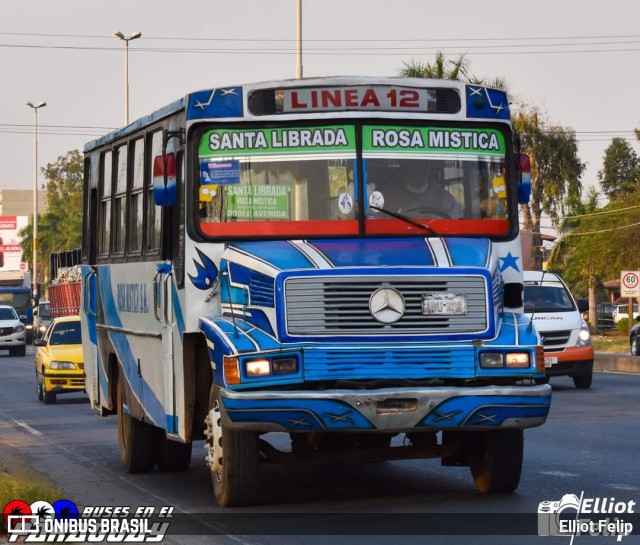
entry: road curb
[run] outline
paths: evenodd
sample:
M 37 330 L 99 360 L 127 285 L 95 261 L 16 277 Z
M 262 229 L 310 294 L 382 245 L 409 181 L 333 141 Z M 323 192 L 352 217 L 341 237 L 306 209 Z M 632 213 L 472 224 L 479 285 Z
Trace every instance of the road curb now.
M 599 371 L 608 371 L 628 373 L 640 373 L 640 358 L 629 355 L 623 354 L 595 353 L 594 370 Z

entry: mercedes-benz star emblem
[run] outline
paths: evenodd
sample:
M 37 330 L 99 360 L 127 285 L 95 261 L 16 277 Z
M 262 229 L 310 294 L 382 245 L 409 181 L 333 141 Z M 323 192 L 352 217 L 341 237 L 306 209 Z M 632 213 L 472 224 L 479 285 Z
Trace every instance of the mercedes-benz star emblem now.
M 371 295 L 369 303 L 369 308 L 372 315 L 376 320 L 382 323 L 389 324 L 396 322 L 402 317 L 405 311 L 405 301 L 401 294 L 396 290 L 392 288 L 380 288 Z

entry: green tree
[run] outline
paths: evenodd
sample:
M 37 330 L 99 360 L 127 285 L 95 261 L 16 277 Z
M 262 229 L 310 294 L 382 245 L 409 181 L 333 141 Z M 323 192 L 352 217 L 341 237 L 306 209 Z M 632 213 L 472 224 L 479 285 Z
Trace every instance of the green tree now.
M 55 163 L 50 163 L 40 170 L 47 181 L 46 185 L 48 213 L 38 215 L 38 240 L 37 257 L 39 265 L 39 276 L 38 280 L 41 284 L 48 275 L 49 257 L 51 253 L 78 248 L 81 244 L 82 231 L 83 158 L 79 150 L 71 150 L 65 155 L 59 156 Z M 33 225 L 31 223 L 18 232 L 18 236 L 22 238 L 23 260 L 32 265 L 33 231 Z
M 640 270 L 640 253 L 629 250 L 640 246 L 640 189 L 634 192 L 615 197 L 608 204 L 592 213 L 581 217 L 579 225 L 563 236 L 564 252 L 569 256 L 564 261 L 563 276 L 568 283 L 577 289 L 589 292 L 591 298 L 596 286 L 604 280 L 619 278 L 621 270 Z
M 582 185 L 580 180 L 586 165 L 579 159 L 577 141 L 575 133 L 572 129 L 550 124 L 544 120 L 537 109 L 524 106 L 513 118 L 513 124 L 521 139 L 522 149 L 531 159 L 531 173 L 532 181 L 530 203 L 521 205 L 524 221 L 524 228 L 533 232 L 532 260 L 536 269 L 541 269 L 541 256 L 538 249 L 541 245 L 540 230 L 540 220 L 543 213 L 549 216 L 554 226 L 558 226 L 560 217 L 579 204 L 581 197 Z
M 632 192 L 637 189 L 640 176 L 640 161 L 636 153 L 629 143 L 625 139 L 619 138 L 613 138 L 610 146 L 606 149 L 603 164 L 603 169 L 598 172 L 598 178 L 603 192 L 610 198 L 616 197 L 622 194 Z
M 487 79 L 471 75 L 470 70 L 470 63 L 465 54 L 460 54 L 455 60 L 447 59 L 443 52 L 438 51 L 436 55 L 433 63 L 419 61 L 414 59 L 408 62 L 403 62 L 404 67 L 399 72 L 400 77 L 411 78 L 445 79 L 449 80 L 464 81 L 471 83 L 487 85 L 491 87 L 506 89 L 504 78 L 498 77 L 489 80 Z

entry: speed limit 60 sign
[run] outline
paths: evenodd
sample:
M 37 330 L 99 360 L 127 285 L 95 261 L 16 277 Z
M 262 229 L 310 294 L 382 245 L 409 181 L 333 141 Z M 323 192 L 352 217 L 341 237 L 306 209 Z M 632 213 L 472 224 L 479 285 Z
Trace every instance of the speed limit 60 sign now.
M 620 297 L 640 297 L 640 271 L 621 271 L 621 290 Z

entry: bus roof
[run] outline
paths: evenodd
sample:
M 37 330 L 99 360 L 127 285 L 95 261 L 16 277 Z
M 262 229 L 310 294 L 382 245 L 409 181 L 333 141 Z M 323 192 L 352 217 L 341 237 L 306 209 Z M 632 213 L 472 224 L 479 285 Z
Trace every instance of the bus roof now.
M 334 76 L 330 77 L 276 80 L 248 84 L 205 89 L 191 93 L 119 129 L 87 143 L 84 148 L 85 153 L 137 131 L 183 109 L 187 120 L 231 118 L 242 119 L 245 115 L 244 104 L 249 93 L 257 90 L 324 87 L 393 86 L 409 88 L 453 89 L 458 92 L 461 99 L 460 113 L 466 119 L 473 118 L 503 120 L 509 120 L 509 104 L 506 91 L 460 81 L 441 79 L 347 76 Z M 413 113 L 405 110 L 393 112 L 402 116 Z M 363 116 L 361 109 L 358 114 Z M 363 115 L 370 115 L 369 111 Z M 423 111 L 415 113 L 427 113 Z

